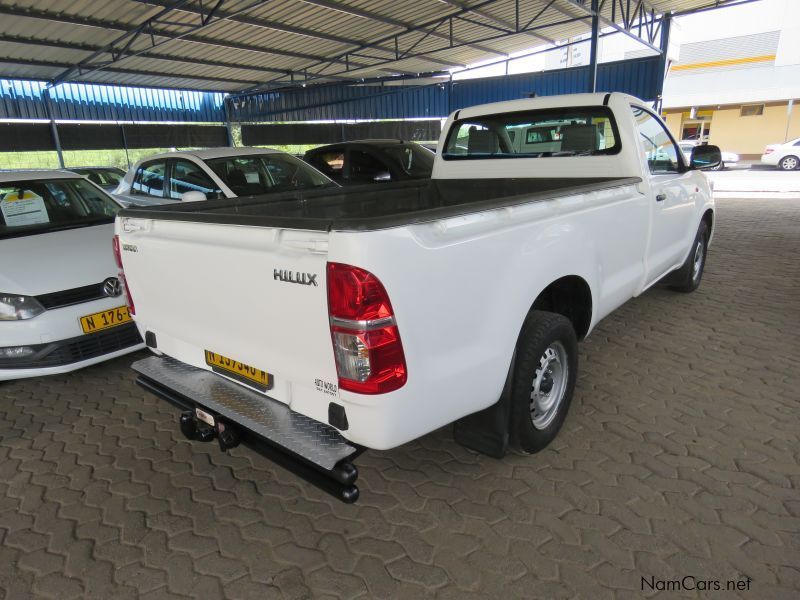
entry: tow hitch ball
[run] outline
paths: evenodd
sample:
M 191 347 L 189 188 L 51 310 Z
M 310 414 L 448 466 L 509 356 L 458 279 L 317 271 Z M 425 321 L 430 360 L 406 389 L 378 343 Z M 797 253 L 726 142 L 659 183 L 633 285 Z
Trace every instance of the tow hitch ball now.
M 240 441 L 240 436 L 237 429 L 220 421 L 216 421 L 216 425 L 212 427 L 203 422 L 198 421 L 195 415 L 194 411 L 186 411 L 181 414 L 179 422 L 181 432 L 187 439 L 205 442 L 209 442 L 216 438 L 220 444 L 220 449 L 224 451 L 231 448 L 238 446 Z

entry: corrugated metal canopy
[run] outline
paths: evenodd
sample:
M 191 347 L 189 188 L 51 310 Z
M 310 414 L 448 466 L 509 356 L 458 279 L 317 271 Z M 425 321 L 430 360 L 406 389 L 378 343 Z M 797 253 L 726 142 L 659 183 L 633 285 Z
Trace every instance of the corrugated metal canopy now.
M 105 0 L 0 0 L 0 77 L 158 87 L 202 89 L 233 92 L 281 86 L 292 83 L 334 81 L 435 72 L 484 60 L 501 58 L 510 53 L 588 33 L 590 26 L 590 0 Z M 740 3 L 749 0 L 601 0 L 602 25 L 617 24 L 628 29 L 636 21 L 645 21 L 641 37 L 653 41 L 655 33 L 645 23 L 663 11 L 691 11 L 709 6 Z

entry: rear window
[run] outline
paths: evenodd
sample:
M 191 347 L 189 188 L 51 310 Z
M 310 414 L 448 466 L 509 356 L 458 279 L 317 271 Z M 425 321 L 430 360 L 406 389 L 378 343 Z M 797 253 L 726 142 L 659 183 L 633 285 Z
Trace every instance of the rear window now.
M 27 235 L 113 222 L 114 217 L 120 206 L 103 192 L 83 179 L 55 179 L 53 180 L 24 180 L 0 183 L 0 238 Z
M 445 160 L 502 158 L 534 158 L 587 156 L 615 154 L 621 150 L 617 126 L 611 110 L 604 106 L 592 107 L 560 108 L 480 116 L 471 118 L 456 120 L 450 128 L 442 155 Z

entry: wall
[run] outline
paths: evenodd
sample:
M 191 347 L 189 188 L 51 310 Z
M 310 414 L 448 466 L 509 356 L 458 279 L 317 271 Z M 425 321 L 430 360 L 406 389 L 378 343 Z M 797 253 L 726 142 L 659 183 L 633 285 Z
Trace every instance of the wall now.
M 368 85 L 318 85 L 230 98 L 230 117 L 233 122 L 283 122 L 322 120 L 415 119 L 420 118 L 445 117 L 454 110 L 478 104 L 525 98 L 534 93 L 539 96 L 575 93 L 589 91 L 589 67 L 576 67 L 542 72 L 458 80 L 451 85 L 444 77 L 441 83 L 420 86 Z M 658 56 L 598 64 L 597 91 L 613 91 L 624 92 L 641 98 L 646 101 L 653 101 L 660 94 L 662 79 Z
M 751 159 L 760 157 L 767 144 L 782 143 L 786 135 L 787 121 L 787 103 L 766 103 L 763 115 L 742 117 L 740 113 L 740 105 L 722 107 L 713 110 L 709 143 L 720 146 L 723 150 L 734 152 Z M 672 133 L 679 139 L 684 113 L 688 108 L 681 111 L 668 111 L 665 120 Z M 800 137 L 800 100 L 795 100 L 787 139 Z
M 717 145 L 724 149 L 742 154 L 761 155 L 766 145 L 783 142 L 786 134 L 787 118 L 787 103 L 765 105 L 764 115 L 741 117 L 739 107 L 726 107 L 714 111 L 710 139 L 710 143 Z M 789 133 L 789 138 L 800 137 L 800 102 L 795 101 Z

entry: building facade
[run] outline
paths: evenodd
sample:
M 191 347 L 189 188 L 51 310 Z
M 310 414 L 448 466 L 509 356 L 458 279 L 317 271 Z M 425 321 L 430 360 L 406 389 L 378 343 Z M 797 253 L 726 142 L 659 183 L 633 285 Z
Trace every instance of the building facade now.
M 739 153 L 743 159 L 758 159 L 766 146 L 800 137 L 800 17 L 797 12 L 797 3 L 784 0 L 766 0 L 725 10 L 731 20 L 730 27 L 720 27 L 718 22 L 711 32 L 698 27 L 697 16 L 692 26 L 700 31 L 688 31 L 688 36 L 678 44 L 678 58 L 670 63 L 663 93 L 662 113 L 672 133 L 679 139 L 702 140 L 719 146 L 724 150 Z M 716 37 L 716 32 L 729 34 L 725 37 Z M 679 24 L 677 38 L 681 38 L 681 28 Z

